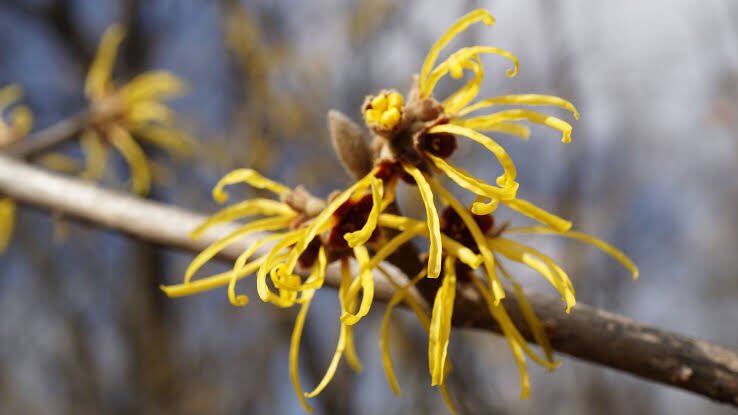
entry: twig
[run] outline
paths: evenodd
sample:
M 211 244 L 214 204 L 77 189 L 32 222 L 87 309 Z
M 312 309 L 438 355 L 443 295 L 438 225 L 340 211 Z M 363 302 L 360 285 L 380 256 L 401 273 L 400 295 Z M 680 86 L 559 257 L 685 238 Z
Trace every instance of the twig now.
M 558 298 L 529 292 L 528 298 L 550 334 L 552 345 L 556 350 L 581 359 L 623 371 L 656 382 L 681 388 L 738 407 L 738 353 L 734 350 L 643 324 L 624 317 L 578 303 L 569 316 L 563 313 L 563 306 Z M 7 195 L 22 203 L 44 209 L 57 212 L 166 246 L 198 251 L 215 238 L 234 227 L 230 224 L 212 231 L 201 241 L 191 241 L 187 235 L 206 217 L 179 208 L 97 188 L 80 181 L 51 174 L 4 156 L 0 156 L 0 194 Z M 455 325 L 499 332 L 499 328 L 490 317 L 483 302 L 472 295 L 465 295 L 455 311 Z M 514 321 L 527 338 L 531 339 L 515 302 L 507 301 L 506 305 Z M 383 279 L 377 278 L 376 299 L 386 301 L 394 291 Z M 325 284 L 336 287 L 339 281 L 336 269 L 331 268 Z M 226 250 L 222 256 L 232 260 L 240 253 L 234 250 Z M 399 277 L 400 270 L 394 269 Z
M 85 110 L 71 117 L 58 122 L 46 128 L 24 138 L 2 150 L 2 152 L 16 158 L 28 159 L 32 159 L 66 142 L 75 138 L 91 121 L 93 117 L 91 111 Z

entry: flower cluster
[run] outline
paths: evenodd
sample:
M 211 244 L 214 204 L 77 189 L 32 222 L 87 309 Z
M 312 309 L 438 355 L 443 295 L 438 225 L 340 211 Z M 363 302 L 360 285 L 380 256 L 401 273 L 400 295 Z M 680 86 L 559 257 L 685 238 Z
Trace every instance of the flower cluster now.
M 525 298 L 521 287 L 504 265 L 502 259 L 526 265 L 547 280 L 560 294 L 568 312 L 575 304 L 575 291 L 567 274 L 555 261 L 533 248 L 510 239 L 508 235 L 519 233 L 554 234 L 590 243 L 619 261 L 637 277 L 638 270 L 623 253 L 596 238 L 570 230 L 572 223 L 517 197 L 516 166 L 503 147 L 484 133 L 497 132 L 527 138 L 531 132 L 521 121 L 541 124 L 560 131 L 564 142 L 571 141 L 571 125 L 561 119 L 526 109 L 508 109 L 482 115 L 470 116 L 477 111 L 501 105 L 548 105 L 563 108 L 578 116 L 575 106 L 561 98 L 539 94 L 509 95 L 475 101 L 483 79 L 482 54 L 501 55 L 514 63 L 507 76 L 515 76 L 519 65 L 511 53 L 489 46 L 464 47 L 436 65 L 440 52 L 455 36 L 477 21 L 491 26 L 494 20 L 486 10 L 476 10 L 461 18 L 433 45 L 407 98 L 392 89 L 367 97 L 362 108 L 366 125 L 373 137 L 372 149 L 374 164 L 370 171 L 349 188 L 322 201 L 301 188 L 292 189 L 262 177 L 253 170 L 237 170 L 225 176 L 214 188 L 213 196 L 219 203 L 228 199 L 223 186 L 242 182 L 274 192 L 280 200 L 252 199 L 227 207 L 214 215 L 192 234 L 197 238 L 210 226 L 254 215 L 267 216 L 244 225 L 206 248 L 194 259 L 186 273 L 184 283 L 162 288 L 169 296 L 182 296 L 226 285 L 231 303 L 242 307 L 249 299 L 235 293 L 235 283 L 254 272 L 259 299 L 281 307 L 300 306 L 292 338 L 290 367 L 292 381 L 305 410 L 311 410 L 304 397 L 313 397 L 327 385 L 343 355 L 354 369 L 361 367 L 353 346 L 352 328 L 369 312 L 373 299 L 375 269 L 386 275 L 398 289 L 388 305 L 382 324 L 380 342 L 385 370 L 392 390 L 400 393 L 388 348 L 388 322 L 395 306 L 406 301 L 429 333 L 428 355 L 431 383 L 438 386 L 451 411 L 455 409 L 443 382 L 451 369 L 448 350 L 456 293 L 461 288 L 477 291 L 508 342 L 521 374 L 521 398 L 529 395 L 526 357 L 551 370 L 557 365 L 543 327 Z M 338 293 L 341 306 L 340 333 L 337 348 L 326 375 L 314 390 L 304 394 L 297 374 L 299 342 L 313 293 L 324 285 L 327 263 L 340 262 L 341 275 Z M 488 149 L 501 164 L 503 174 L 491 185 L 447 161 L 457 148 L 457 137 L 466 137 Z M 428 238 L 427 267 L 407 284 L 400 284 L 380 264 L 403 245 L 417 238 Z M 388 212 L 400 180 L 416 186 L 425 206 L 426 216 L 424 222 Z M 229 245 L 249 238 L 249 248 L 240 255 L 230 272 L 193 280 L 196 270 Z M 507 286 L 513 291 L 531 333 L 543 351 L 543 357 L 532 350 L 504 308 Z M 493 214 L 501 204 L 542 224 L 537 226 L 514 228 L 496 225 Z M 440 279 L 429 314 L 409 293 L 424 278 Z M 436 84 L 448 74 L 457 79 L 469 70 L 473 76 L 455 92 L 439 102 L 433 95 Z M 474 195 L 474 200 L 468 207 L 437 181 L 440 173 Z M 444 207 L 440 215 L 434 198 L 439 197 Z M 359 265 L 353 270 L 350 259 Z
M 131 190 L 140 195 L 148 194 L 153 177 L 162 170 L 148 159 L 137 139 L 162 149 L 174 156 L 185 156 L 191 154 L 196 142 L 185 132 L 175 126 L 176 113 L 163 103 L 167 100 L 183 94 L 186 88 L 184 82 L 172 73 L 163 70 L 144 72 L 121 86 L 116 85 L 113 80 L 113 72 L 117 50 L 125 35 L 122 27 L 116 24 L 107 29 L 103 35 L 96 55 L 87 75 L 84 92 L 89 101 L 89 109 L 79 141 L 86 160 L 84 169 L 79 167 L 77 160 L 59 152 L 45 151 L 41 154 L 33 156 L 33 161 L 54 171 L 79 175 L 86 180 L 101 181 L 107 166 L 107 156 L 111 147 L 118 151 L 129 167 Z M 32 113 L 24 106 L 16 106 L 9 111 L 7 121 L 4 116 L 5 110 L 21 97 L 22 91 L 18 85 L 10 85 L 0 89 L 0 148 L 7 146 L 25 137 L 31 129 Z M 0 198 L 0 252 L 4 251 L 11 238 L 15 217 L 15 202 L 8 198 Z
M 134 192 L 144 196 L 150 189 L 152 177 L 151 164 L 135 138 L 159 147 L 173 155 L 188 155 L 195 141 L 183 131 L 175 127 L 176 114 L 162 102 L 180 95 L 186 90 L 185 84 L 175 74 L 162 70 L 144 72 L 121 86 L 115 84 L 112 77 L 117 50 L 125 35 L 123 28 L 116 24 L 107 29 L 103 36 L 85 83 L 85 94 L 91 103 L 91 125 L 83 131 L 80 141 L 87 162 L 81 177 L 92 180 L 99 180 L 105 172 L 107 155 L 110 147 L 117 150 L 129 166 L 131 187 Z

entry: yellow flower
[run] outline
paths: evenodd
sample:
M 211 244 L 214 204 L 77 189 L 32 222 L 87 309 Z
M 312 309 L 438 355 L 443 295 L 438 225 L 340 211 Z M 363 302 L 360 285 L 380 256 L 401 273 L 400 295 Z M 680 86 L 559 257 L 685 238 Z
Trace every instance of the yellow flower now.
M 280 199 L 249 199 L 224 208 L 193 231 L 192 236 L 196 238 L 215 225 L 257 215 L 266 217 L 243 225 L 204 249 L 191 263 L 186 271 L 183 284 L 161 287 L 169 297 L 185 296 L 227 285 L 229 299 L 234 306 L 245 306 L 249 299 L 235 290 L 237 281 L 255 273 L 257 290 L 260 300 L 282 307 L 300 306 L 292 338 L 290 356 L 290 372 L 297 393 L 306 410 L 311 410 L 304 398 L 315 396 L 325 388 L 333 377 L 342 357 L 356 370 L 362 368 L 354 348 L 353 326 L 368 313 L 373 300 L 374 282 L 372 271 L 401 245 L 414 237 L 427 231 L 423 223 L 418 223 L 386 243 L 379 226 L 384 216 L 381 212 L 394 200 L 394 185 L 385 188 L 379 177 L 383 168 L 377 167 L 352 186 L 326 201 L 316 198 L 300 187 L 293 189 L 270 180 L 249 169 L 236 170 L 223 177 L 213 189 L 213 198 L 221 204 L 229 198 L 224 187 L 242 182 L 275 193 Z M 341 306 L 340 333 L 336 350 L 324 377 L 312 391 L 303 393 L 297 372 L 299 344 L 306 316 L 315 291 L 323 286 L 328 260 L 341 262 L 341 278 L 338 293 Z M 258 234 L 235 262 L 232 271 L 197 279 L 192 278 L 202 266 L 228 246 L 266 230 L 272 234 Z M 475 254 L 453 241 L 448 241 L 448 248 L 475 267 L 479 265 Z M 359 266 L 353 277 L 349 261 L 352 257 Z M 305 279 L 295 271 L 302 270 L 309 275 Z M 264 252 L 259 252 L 266 244 L 274 244 Z M 370 257 L 369 245 L 377 253 Z
M 431 230 L 431 246 L 428 276 L 435 279 L 441 270 L 437 213 L 427 183 L 431 176 L 439 170 L 460 186 L 476 195 L 477 199 L 472 206 L 472 212 L 479 214 L 492 213 L 500 202 L 513 209 L 560 231 L 568 230 L 571 226 L 570 222 L 545 211 L 526 201 L 516 198 L 518 188 L 516 167 L 503 147 L 482 132 L 499 132 L 526 138 L 531 134 L 529 128 L 519 122 L 526 121 L 543 125 L 562 131 L 562 142 L 571 141 L 571 125 L 558 118 L 527 109 L 509 109 L 472 117 L 473 112 L 501 105 L 548 105 L 567 109 L 578 119 L 578 113 L 571 103 L 558 97 L 538 94 L 506 95 L 472 102 L 477 97 L 484 75 L 480 54 L 496 54 L 509 59 L 514 66 L 506 72 L 511 77 L 518 73 L 518 62 L 514 55 L 499 48 L 488 46 L 476 46 L 461 48 L 436 65 L 440 52 L 457 35 L 476 22 L 492 25 L 495 19 L 485 10 L 479 9 L 461 18 L 434 44 L 426 57 L 412 90 L 406 101 L 398 91 L 384 90 L 374 96 L 367 97 L 363 106 L 364 120 L 374 135 L 380 159 L 399 164 L 418 186 L 428 212 L 428 225 Z M 489 184 L 447 161 L 456 149 L 456 136 L 463 136 L 485 147 L 499 160 L 503 170 L 495 185 Z M 440 102 L 433 94 L 436 84 L 448 74 L 457 79 L 463 75 L 464 71 L 470 71 L 474 77 Z M 497 300 L 501 294 L 498 289 L 495 293 Z
M 203 250 L 190 264 L 182 284 L 161 288 L 172 298 L 228 285 L 228 296 L 233 305 L 246 306 L 249 298 L 235 291 L 237 281 L 255 273 L 257 291 L 261 300 L 285 308 L 299 305 L 290 347 L 290 376 L 304 409 L 311 410 L 305 398 L 314 397 L 329 384 L 343 356 L 356 371 L 362 368 L 354 347 L 352 327 L 370 311 L 374 292 L 373 270 L 381 270 L 398 289 L 386 308 L 379 339 L 386 375 L 393 392 L 400 393 L 389 352 L 388 325 L 394 307 L 406 301 L 416 314 L 429 336 L 428 355 L 431 384 L 438 387 L 451 412 L 457 411 L 444 383 L 452 368 L 447 354 L 458 287 L 477 291 L 508 342 L 520 371 L 521 397 L 526 398 L 530 390 L 526 357 L 551 370 L 558 366 L 545 332 L 517 281 L 507 271 L 500 259 L 521 263 L 541 274 L 560 294 L 568 312 L 575 304 L 575 292 L 569 277 L 555 261 L 536 250 L 501 235 L 517 233 L 556 234 L 590 243 L 621 262 L 637 277 L 638 270 L 623 253 L 596 238 L 570 230 L 572 223 L 517 197 L 516 167 L 503 147 L 481 132 L 501 132 L 527 138 L 530 130 L 519 121 L 538 123 L 561 131 L 564 143 L 570 141 L 571 127 L 566 121 L 529 110 L 505 110 L 482 116 L 468 117 L 472 112 L 497 105 L 551 105 L 567 109 L 578 117 L 573 105 L 560 98 L 541 95 L 510 95 L 482 100 L 472 104 L 480 88 L 484 70 L 478 55 L 488 53 L 503 55 L 515 63 L 508 76 L 517 74 L 517 62 L 513 55 L 498 48 L 478 46 L 459 49 L 439 65 L 435 65 L 440 51 L 451 39 L 477 21 L 490 25 L 494 21 L 487 11 L 477 10 L 460 19 L 431 49 L 406 101 L 397 91 L 385 90 L 364 100 L 363 116 L 374 137 L 374 168 L 352 186 L 326 200 L 317 199 L 300 187 L 293 189 L 270 180 L 247 168 L 227 174 L 213 189 L 213 198 L 221 204 L 229 198 L 224 186 L 243 182 L 275 193 L 280 200 L 252 199 L 229 206 L 212 216 L 192 233 L 197 238 L 214 225 L 256 215 L 266 217 L 243 225 Z M 324 283 L 328 262 L 340 261 L 340 280 L 338 291 L 341 312 L 338 345 L 324 377 L 311 392 L 303 393 L 298 373 L 300 340 L 312 298 Z M 488 184 L 447 161 L 456 148 L 456 136 L 465 136 L 489 149 L 500 162 L 503 172 L 494 185 Z M 405 286 L 396 283 L 380 264 L 405 243 L 419 237 L 429 238 L 428 266 Z M 425 222 L 384 212 L 393 201 L 399 179 L 416 185 L 426 209 Z M 195 273 L 223 249 L 250 236 L 249 247 L 237 258 L 231 271 L 193 280 Z M 507 286 L 512 288 L 529 330 L 543 351 L 543 356 L 533 351 L 504 308 Z M 521 228 L 495 227 L 492 213 L 502 204 L 545 225 Z M 424 278 L 441 278 L 429 316 L 411 293 L 414 285 Z M 438 81 L 449 73 L 457 79 L 468 69 L 474 77 L 442 102 L 435 99 L 432 94 Z M 477 197 L 468 209 L 436 180 L 435 174 L 441 172 Z M 444 207 L 440 216 L 434 198 L 439 197 Z M 352 270 L 351 259 L 358 265 Z
M 4 147 L 26 136 L 31 128 L 33 119 L 32 114 L 27 107 L 19 105 L 11 109 L 9 113 L 7 123 L 4 115 L 5 111 L 21 98 L 23 93 L 22 88 L 14 84 L 0 88 L 0 148 Z M 12 199 L 11 198 L 0 198 L 0 252 L 4 252 L 9 244 L 13 232 L 15 221 L 15 203 Z
M 32 114 L 26 106 L 18 105 L 11 109 L 8 115 L 7 123 L 4 116 L 5 111 L 21 98 L 23 94 L 22 88 L 15 84 L 10 84 L 0 89 L 0 147 L 6 146 L 26 136 L 31 128 L 33 120 Z
M 114 147 L 126 161 L 130 170 L 132 191 L 142 195 L 148 193 L 151 184 L 152 170 L 144 152 L 134 137 L 163 149 L 173 155 L 189 155 L 195 142 L 188 134 L 174 127 L 176 114 L 162 102 L 183 94 L 186 88 L 185 84 L 171 72 L 161 70 L 144 72 L 120 87 L 113 82 L 113 69 L 118 47 L 124 37 L 124 28 L 116 24 L 107 29 L 103 36 L 96 56 L 89 70 L 85 85 L 85 94 L 90 101 L 93 124 L 84 131 L 80 140 L 86 159 L 86 167 L 81 176 L 91 180 L 99 180 L 104 173 L 109 145 Z
M 537 272 L 559 291 L 569 310 L 575 303 L 574 290 L 568 275 L 554 260 L 533 248 L 502 236 L 503 234 L 528 233 L 559 235 L 591 244 L 618 261 L 631 272 L 634 279 L 638 277 L 638 269 L 628 257 L 616 248 L 594 237 L 575 231 L 558 231 L 544 226 L 509 228 L 505 225 L 495 229 L 493 215 L 476 215 L 461 205 L 457 199 L 437 183 L 431 182 L 431 187 L 447 205 L 441 216 L 441 227 L 444 251 L 444 267 L 441 284 L 435 298 L 430 318 L 422 315 L 422 311 L 408 294 L 409 288 L 417 283 L 424 275 L 420 275 L 407 285 L 398 290 L 390 301 L 384 317 L 380 339 L 386 376 L 394 392 L 400 393 L 388 349 L 388 321 L 395 306 L 403 301 L 408 301 L 429 333 L 429 367 L 431 374 L 432 385 L 444 386 L 444 380 L 450 369 L 447 355 L 454 301 L 457 286 L 473 287 L 483 298 L 491 315 L 499 325 L 510 346 L 519 368 L 521 383 L 521 398 L 528 398 L 530 388 L 526 365 L 526 356 L 548 369 L 555 369 L 558 365 L 542 325 L 527 301 L 521 286 L 507 270 L 500 258 L 523 264 Z M 526 322 L 534 338 L 544 352 L 544 356 L 540 356 L 533 351 L 513 323 L 503 305 L 495 295 L 495 290 L 503 288 L 497 276 L 498 270 L 511 286 Z M 382 226 L 398 229 L 423 228 L 424 224 L 410 219 L 384 214 L 379 221 Z M 476 275 L 474 271 L 480 261 L 485 264 L 486 282 Z M 463 259 L 459 255 L 473 255 Z M 476 263 L 470 259 L 478 255 Z M 459 247 L 468 249 L 471 254 Z M 452 246 L 448 240 L 455 241 Z

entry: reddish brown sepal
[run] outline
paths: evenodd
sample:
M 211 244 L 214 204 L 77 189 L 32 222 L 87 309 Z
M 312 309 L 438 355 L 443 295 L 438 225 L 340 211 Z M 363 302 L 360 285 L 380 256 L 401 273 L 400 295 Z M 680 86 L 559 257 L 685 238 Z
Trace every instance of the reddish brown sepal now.
M 420 150 L 431 154 L 443 159 L 445 159 L 451 156 L 457 148 L 457 141 L 455 135 L 448 133 L 436 133 L 434 134 L 424 134 L 420 136 L 417 144 Z

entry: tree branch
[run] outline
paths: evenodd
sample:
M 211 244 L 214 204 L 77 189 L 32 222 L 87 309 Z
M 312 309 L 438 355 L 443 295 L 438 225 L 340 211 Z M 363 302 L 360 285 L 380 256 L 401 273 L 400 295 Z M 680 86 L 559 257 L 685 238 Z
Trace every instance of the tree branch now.
M 528 298 L 550 334 L 552 345 L 556 350 L 581 359 L 623 371 L 656 382 L 684 389 L 738 407 L 738 353 L 734 350 L 643 324 L 627 318 L 579 303 L 569 315 L 564 314 L 563 306 L 558 298 L 530 292 Z M 107 190 L 100 189 L 77 180 L 54 175 L 4 156 L 0 156 L 0 193 L 11 197 L 24 204 L 78 218 L 96 225 L 119 231 L 140 239 L 195 252 L 200 250 L 210 242 L 234 228 L 232 224 L 213 229 L 202 240 L 192 241 L 187 235 L 206 218 L 183 209 Z M 489 315 L 483 302 L 472 293 L 459 293 L 460 300 L 454 314 L 455 325 L 499 332 L 499 328 Z M 532 339 L 517 304 L 506 300 L 505 305 L 514 321 L 527 338 Z M 378 278 L 375 296 L 379 300 L 388 300 L 394 290 L 385 280 Z M 340 281 L 335 267 L 330 267 L 325 284 L 336 287 Z M 223 251 L 223 258 L 233 260 L 240 252 L 234 249 Z M 401 271 L 391 268 L 398 276 Z
M 93 121 L 94 114 L 88 110 L 84 110 L 69 118 L 65 119 L 26 137 L 12 144 L 3 150 L 4 153 L 16 158 L 28 159 L 32 159 L 64 143 L 77 137 L 80 132 Z

